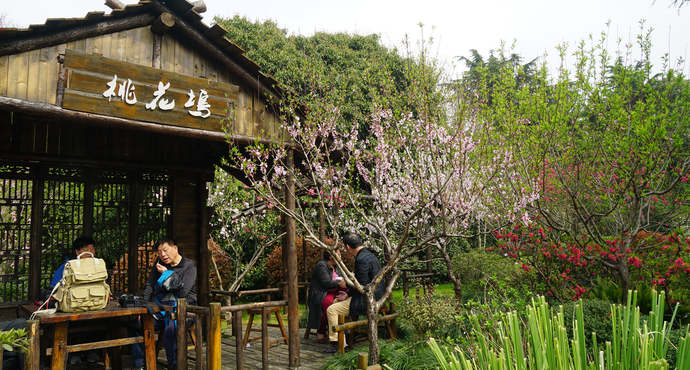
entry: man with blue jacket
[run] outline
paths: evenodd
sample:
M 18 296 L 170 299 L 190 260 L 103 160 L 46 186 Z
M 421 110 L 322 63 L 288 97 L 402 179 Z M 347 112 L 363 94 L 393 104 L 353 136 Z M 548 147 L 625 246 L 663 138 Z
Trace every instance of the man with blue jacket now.
M 173 305 L 177 298 L 186 298 L 188 305 L 196 305 L 195 281 L 197 274 L 196 264 L 179 253 L 176 241 L 169 237 L 162 237 L 154 244 L 153 249 L 158 252 L 158 256 L 152 268 L 143 293 L 144 300 Z M 156 329 L 163 329 L 163 340 L 169 367 L 176 368 L 176 326 L 173 320 L 155 320 L 154 325 Z M 132 349 L 132 359 L 136 369 L 144 369 L 144 356 L 142 344 L 133 344 Z

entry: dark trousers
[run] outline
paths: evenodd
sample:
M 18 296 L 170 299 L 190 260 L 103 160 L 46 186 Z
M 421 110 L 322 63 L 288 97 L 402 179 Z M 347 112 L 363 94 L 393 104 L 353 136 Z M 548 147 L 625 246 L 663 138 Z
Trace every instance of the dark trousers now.
M 174 367 L 176 365 L 177 357 L 177 329 L 174 320 L 171 320 L 154 320 L 154 330 L 162 330 L 163 342 L 165 348 L 167 361 L 169 365 Z M 140 342 L 136 344 L 133 344 L 131 350 L 132 360 L 135 367 L 144 367 L 144 359 L 143 346 Z M 187 327 L 191 326 L 195 321 L 195 319 L 191 318 L 187 320 Z M 129 334 L 139 336 L 139 333 L 135 332 Z M 139 320 L 134 320 L 135 323 L 140 326 Z
M 169 365 L 176 365 L 176 347 L 177 349 L 176 340 L 176 326 L 174 320 L 168 320 L 154 320 L 154 330 L 163 330 L 162 334 L 167 360 Z M 131 352 L 133 362 L 135 367 L 144 367 L 144 359 L 143 344 L 137 343 L 132 345 Z M 139 325 L 140 325 L 139 319 L 134 321 Z M 139 336 L 137 332 L 130 334 Z

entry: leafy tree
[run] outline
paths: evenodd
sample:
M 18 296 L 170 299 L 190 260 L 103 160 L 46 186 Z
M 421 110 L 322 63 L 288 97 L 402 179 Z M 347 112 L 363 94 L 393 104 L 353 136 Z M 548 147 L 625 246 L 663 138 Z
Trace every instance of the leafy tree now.
M 634 243 L 639 231 L 667 234 L 675 228 L 685 226 L 690 210 L 686 184 L 690 167 L 690 148 L 687 137 L 690 126 L 690 84 L 682 72 L 667 68 L 660 74 L 652 73 L 650 33 L 642 29 L 636 43 L 641 51 L 641 61 L 632 61 L 632 45 L 621 47 L 615 63 L 605 48 L 606 36 L 589 48 L 582 41 L 574 53 L 575 63 L 572 72 L 562 63 L 557 76 L 549 79 L 544 65 L 538 72 L 535 83 L 518 88 L 510 70 L 505 68 L 493 90 L 482 89 L 482 97 L 492 93 L 493 101 L 481 100 L 478 108 L 481 118 L 500 128 L 498 135 L 509 133 L 507 141 L 521 164 L 520 174 L 512 179 L 529 187 L 534 183 L 527 179 L 537 179 L 540 198 L 535 204 L 536 220 L 551 234 L 549 242 L 569 257 L 597 246 L 603 249 L 601 253 L 584 256 L 587 262 L 601 267 L 616 275 L 624 293 L 630 288 L 630 257 L 658 246 L 651 240 Z M 568 51 L 561 47 L 561 57 Z
M 322 84 L 320 88 L 332 88 L 348 92 L 337 98 L 344 100 L 340 106 L 342 118 L 348 122 L 363 121 L 374 111 L 372 89 L 384 82 L 379 79 L 385 76 L 394 79 L 396 88 L 400 91 L 405 90 L 409 84 L 404 75 L 404 60 L 395 49 L 390 49 L 382 45 L 378 35 L 361 35 L 342 33 L 331 34 L 317 31 L 313 36 L 290 35 L 287 29 L 280 28 L 276 22 L 269 20 L 253 22 L 237 15 L 232 18 L 214 18 L 214 22 L 228 30 L 227 37 L 244 49 L 246 55 L 263 68 L 265 72 L 274 77 L 283 87 L 291 90 L 299 96 L 307 96 L 315 86 L 309 82 L 313 75 L 318 74 Z M 366 126 L 361 133 L 366 136 L 367 131 Z

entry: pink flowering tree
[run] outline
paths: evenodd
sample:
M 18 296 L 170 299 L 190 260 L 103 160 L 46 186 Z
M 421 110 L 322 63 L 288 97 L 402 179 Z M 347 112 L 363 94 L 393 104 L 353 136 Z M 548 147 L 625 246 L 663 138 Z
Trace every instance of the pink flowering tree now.
M 312 94 L 295 104 L 289 98 L 284 102 L 282 127 L 287 137 L 277 138 L 275 145 L 258 144 L 233 152 L 234 166 L 244 171 L 258 195 L 287 216 L 295 219 L 305 238 L 314 245 L 333 251 L 344 231 L 358 232 L 364 237 L 366 247 L 383 253 L 383 269 L 370 284 L 363 287 L 340 259 L 336 259 L 349 286 L 367 296 L 371 362 L 378 363 L 377 313 L 388 298 L 400 273 L 396 266 L 416 252 L 440 239 L 465 236 L 468 229 L 479 220 L 500 221 L 506 219 L 516 221 L 522 217 L 524 207 L 534 199 L 530 193 L 515 190 L 501 181 L 515 172 L 512 154 L 499 143 L 491 141 L 491 127 L 481 121 L 452 119 L 440 84 L 442 75 L 440 68 L 422 52 L 407 57 L 406 75 L 402 79 L 389 76 L 370 80 L 390 82 L 377 85 L 373 116 L 354 122 L 344 119 L 341 104 L 348 89 L 335 85 L 325 85 L 315 74 L 310 82 Z M 284 196 L 288 181 L 295 181 L 298 201 L 294 211 L 287 206 Z M 325 244 L 319 240 L 319 215 L 335 244 Z M 386 276 L 386 295 L 377 301 L 374 295 L 375 288 Z M 288 154 L 293 152 L 294 166 L 285 165 Z M 361 77 L 368 83 L 371 77 L 365 74 Z
M 283 236 L 281 232 L 277 214 L 270 209 L 269 205 L 254 193 L 247 185 L 240 182 L 227 172 L 219 168 L 216 172 L 214 181 L 209 188 L 208 205 L 213 207 L 213 212 L 210 218 L 211 234 L 213 241 L 209 246 L 212 252 L 212 272 L 211 280 L 219 289 L 234 292 L 240 289 L 247 275 L 264 254 L 266 247 L 272 245 Z
M 540 194 L 533 210 L 542 229 L 550 232 L 530 245 L 533 255 L 545 258 L 574 259 L 590 266 L 601 267 L 617 278 L 624 293 L 632 286 L 630 268 L 644 263 L 643 254 L 651 253 L 664 245 L 659 238 L 635 239 L 640 232 L 670 236 L 677 227 L 681 231 L 686 227 L 690 210 L 687 181 L 690 168 L 690 149 L 688 138 L 690 123 L 690 83 L 680 70 L 672 68 L 668 60 L 664 60 L 662 71 L 657 73 L 650 62 L 650 34 L 641 29 L 636 42 L 619 46 L 615 58 L 608 54 L 605 33 L 599 43 L 592 40 L 592 47 L 586 47 L 584 40 L 572 55 L 572 70 L 565 61 L 566 48 L 559 49 L 563 58 L 555 77 L 549 77 L 546 66 L 542 66 L 533 83 L 517 88 L 512 71 L 506 70 L 494 87 L 491 103 L 480 102 L 480 116 L 498 127 L 498 132 L 509 133 L 509 145 L 520 157 L 522 179 L 536 179 L 538 184 L 533 190 Z M 553 279 L 557 278 L 550 269 L 539 272 Z M 633 59 L 633 50 L 640 52 L 640 59 Z M 508 239 L 516 236 L 501 232 Z

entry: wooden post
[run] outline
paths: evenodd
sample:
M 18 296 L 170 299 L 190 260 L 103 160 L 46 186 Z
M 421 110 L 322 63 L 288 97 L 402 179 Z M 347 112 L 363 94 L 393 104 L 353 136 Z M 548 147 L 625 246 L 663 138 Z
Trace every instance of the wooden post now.
M 242 311 L 233 312 L 233 331 L 235 336 L 236 346 L 236 370 L 243 370 L 243 350 L 242 325 Z M 217 369 L 212 369 L 209 365 L 209 370 L 215 370 Z
M 345 350 L 345 332 L 346 331 L 342 330 L 337 333 L 338 341 L 338 354 L 343 354 Z M 345 316 L 341 315 L 338 315 L 338 325 L 341 325 L 345 323 Z
M 359 352 L 361 353 L 358 353 L 357 365 L 357 369 L 360 370 L 366 370 L 368 366 L 368 353 L 363 352 Z
M 209 317 L 210 326 L 208 338 L 208 348 L 207 352 L 208 360 L 208 370 L 221 370 L 221 304 L 218 302 L 213 302 L 209 304 L 210 312 L 210 319 Z M 201 338 L 197 338 L 198 344 L 196 345 L 201 345 Z M 241 327 L 241 313 L 239 324 Z M 239 357 L 241 361 L 241 354 Z M 239 366 L 237 369 L 241 369 Z
M 298 284 L 297 269 L 298 271 L 297 254 L 295 243 L 296 239 L 296 221 L 291 217 L 286 215 L 285 226 L 286 235 L 283 242 L 283 253 L 287 262 L 287 276 L 288 308 L 288 341 L 289 367 L 300 367 L 299 351 L 300 347 L 299 338 L 299 331 Z M 295 208 L 295 185 L 294 180 L 290 179 L 286 185 L 285 194 L 286 205 L 289 211 L 294 212 Z M 285 163 L 286 167 L 291 168 L 294 166 L 294 149 L 290 148 L 287 152 Z
M 208 317 L 204 320 L 202 320 L 202 315 L 197 314 L 196 318 L 195 331 L 196 342 L 194 343 L 195 347 L 196 370 L 204 370 L 203 351 L 202 326 L 202 322 L 208 322 L 210 321 Z
M 58 74 L 58 79 L 56 87 L 56 100 L 55 105 L 61 107 L 63 106 L 64 96 L 64 92 L 67 85 L 68 71 L 64 66 L 64 62 L 65 56 L 64 54 L 59 54 L 57 58 L 59 67 Z
M 37 299 L 40 293 L 41 260 L 42 252 L 43 220 L 44 192 L 44 184 L 42 172 L 43 166 L 37 164 L 36 169 L 37 175 L 32 185 L 32 189 L 31 228 L 31 235 L 29 257 L 29 269 L 30 273 L 29 286 L 29 296 L 30 300 Z
M 268 359 L 268 350 L 270 345 L 268 335 L 268 325 L 269 315 L 267 314 L 267 310 L 266 306 L 261 308 L 262 323 L 261 327 L 262 339 L 262 370 L 269 370 Z
M 127 271 L 128 277 L 128 286 L 126 287 L 127 291 L 133 293 L 138 290 L 138 242 L 139 220 L 139 202 L 138 181 L 134 180 L 131 185 L 130 190 L 131 198 L 129 206 L 129 243 Z
M 25 363 L 24 370 L 39 370 L 41 350 L 40 345 L 40 322 L 37 320 L 27 320 L 26 324 L 26 328 L 28 336 L 29 346 L 29 352 L 25 359 Z
M 155 34 L 153 35 L 152 58 L 152 67 L 158 69 L 162 68 L 161 67 L 161 52 L 162 36 L 160 35 Z
M 240 315 L 241 318 L 241 312 L 237 313 L 238 312 L 234 312 L 230 314 L 232 314 L 233 320 L 232 331 L 232 335 L 236 337 L 241 336 L 241 319 L 240 322 L 239 331 L 236 329 L 238 329 L 234 324 L 234 320 L 235 316 Z M 236 305 L 237 295 L 238 294 L 231 294 L 230 298 L 231 302 L 231 306 L 232 306 Z
M 68 354 L 67 349 L 67 338 L 68 322 L 60 322 L 55 324 L 54 325 L 54 333 L 53 348 L 51 369 L 64 369 L 66 364 Z
M 177 334 L 176 332 L 177 339 L 177 370 L 188 370 L 187 349 L 187 323 L 186 325 L 187 309 L 186 298 L 177 298 Z

